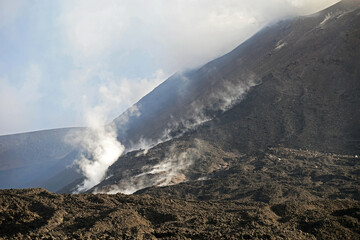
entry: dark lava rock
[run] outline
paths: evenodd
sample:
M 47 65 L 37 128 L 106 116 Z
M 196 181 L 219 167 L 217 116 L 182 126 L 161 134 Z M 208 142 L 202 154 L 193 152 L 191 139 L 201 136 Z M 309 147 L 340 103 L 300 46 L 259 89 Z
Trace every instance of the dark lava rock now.
M 171 186 L 145 188 L 134 195 L 112 194 L 55 194 L 42 189 L 8 190 L 0 190 L 0 239 L 175 239 L 360 239 L 360 209 L 359 194 L 360 178 L 359 174 L 360 160 L 354 156 L 324 153 L 286 148 L 270 148 L 264 152 L 259 152 L 255 155 L 246 155 L 235 161 L 227 159 L 230 163 L 223 168 L 213 169 L 207 180 L 193 180 Z M 188 174 L 198 176 L 195 166 Z
M 267 204 L 256 202 L 245 203 L 236 201 L 194 201 L 178 200 L 161 197 L 151 197 L 147 195 L 133 196 L 124 195 L 84 194 L 75 195 L 63 194 L 54 194 L 42 189 L 28 189 L 24 190 L 0 190 L 0 239 L 358 239 L 360 235 L 360 202 L 351 200 L 286 201 L 278 204 Z

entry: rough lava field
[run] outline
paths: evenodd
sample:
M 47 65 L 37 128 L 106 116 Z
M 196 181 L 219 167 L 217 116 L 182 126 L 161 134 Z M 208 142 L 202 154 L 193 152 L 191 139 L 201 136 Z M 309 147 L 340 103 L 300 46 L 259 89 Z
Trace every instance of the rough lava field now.
M 39 188 L 0 189 L 0 239 L 325 239 L 360 239 L 360 0 L 344 0 L 315 14 L 281 21 L 265 28 L 227 54 L 196 69 L 180 74 L 175 74 L 143 98 L 129 110 L 112 122 L 118 132 L 112 137 L 124 144 L 125 152 L 110 166 L 104 170 L 100 180 L 79 194 L 73 194 L 88 177 L 65 167 L 79 156 L 79 149 L 64 145 L 62 140 L 71 129 L 52 130 L 0 137 L 1 180 L 4 186 L 26 187 L 32 184 Z M 6 179 L 15 173 L 30 181 L 22 183 L 19 179 Z M 142 114 L 127 116 L 133 109 L 139 110 Z

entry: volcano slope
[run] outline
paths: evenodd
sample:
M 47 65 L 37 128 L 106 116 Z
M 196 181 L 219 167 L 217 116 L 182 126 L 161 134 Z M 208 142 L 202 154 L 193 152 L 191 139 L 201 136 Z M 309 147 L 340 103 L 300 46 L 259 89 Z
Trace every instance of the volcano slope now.
M 359 148 L 360 131 L 358 121 L 360 116 L 359 103 L 359 64 L 360 60 L 359 25 L 359 1 L 350 0 L 340 2 L 331 7 L 313 15 L 282 21 L 264 29 L 226 55 L 211 62 L 198 69 L 186 73 L 174 75 L 142 99 L 127 112 L 115 120 L 120 130 L 121 142 L 126 145 L 131 141 L 135 143 L 142 138 L 154 142 L 169 130 L 172 136 L 176 136 L 176 127 L 182 131 L 193 124 L 217 117 L 197 130 L 197 136 L 202 139 L 212 141 L 216 139 L 227 149 L 235 148 L 245 152 L 276 144 L 283 143 L 290 147 L 305 148 L 327 152 L 331 151 L 347 153 L 351 152 L 356 153 Z M 122 119 L 129 119 L 130 126 L 122 127 Z M 239 103 L 244 97 L 243 92 L 247 92 L 247 98 Z M 131 111 L 136 112 L 135 116 L 131 116 Z
M 182 96 L 170 93 L 163 111 L 155 112 L 158 118 L 148 114 L 146 125 L 141 126 L 145 137 L 155 141 L 168 126 L 168 119 L 174 119 L 180 129 L 173 131 L 172 135 L 177 137 L 159 144 L 150 149 L 128 152 L 110 167 L 103 182 L 88 191 L 99 193 L 133 193 L 130 197 L 122 194 L 54 194 L 41 189 L 15 190 L 0 190 L 0 238 L 9 239 L 23 238 L 76 239 L 103 238 L 112 239 L 360 239 L 360 208 L 359 111 L 360 102 L 359 89 L 360 69 L 360 2 L 355 0 L 341 2 L 314 15 L 284 21 L 263 30 L 228 54 L 196 70 L 179 77 L 184 78 L 191 88 L 186 88 Z M 233 96 L 229 89 L 239 90 L 240 94 Z M 70 192 L 79 181 L 63 190 Z M 134 139 L 142 137 L 134 131 Z M 154 91 L 150 96 L 160 97 Z M 183 115 L 189 119 L 180 121 Z M 230 95 L 230 105 L 226 99 Z
M 196 70 L 183 74 L 176 74 L 142 99 L 126 113 L 115 120 L 121 131 L 121 119 L 130 120 L 135 127 L 124 131 L 123 136 L 129 134 L 128 141 L 137 141 L 143 138 L 152 144 L 163 141 L 163 134 L 168 132 L 167 137 L 177 136 L 171 140 L 155 146 L 150 152 L 157 153 L 146 156 L 134 152 L 123 156 L 109 169 L 106 180 L 99 185 L 100 189 L 125 182 L 146 170 L 151 171 L 151 166 L 159 167 L 161 163 L 177 162 L 177 158 L 192 155 L 185 165 L 194 162 L 200 166 L 209 164 L 214 166 L 220 161 L 220 165 L 232 156 L 263 151 L 269 146 L 276 146 L 317 151 L 347 154 L 359 154 L 360 146 L 360 80 L 360 12 L 359 1 L 349 0 L 340 2 L 313 15 L 282 21 L 264 29 L 226 55 L 211 62 Z M 161 185 L 195 179 L 186 173 L 188 166 L 174 174 L 180 178 L 174 182 L 168 179 L 154 185 Z M 210 146 L 215 152 L 209 156 L 226 153 L 227 157 L 216 156 L 212 159 L 202 154 L 200 145 Z M 78 179 L 58 192 L 71 192 L 82 180 Z M 129 118 L 131 111 L 141 114 Z M 193 154 L 186 152 L 188 147 Z
M 359 148 L 359 80 L 359 39 L 358 0 L 347 0 L 339 3 L 330 8 L 313 15 L 284 21 L 264 29 L 228 54 L 211 62 L 200 68 L 189 72 L 175 74 L 155 89 L 127 111 L 114 120 L 118 130 L 118 139 L 128 149 L 139 149 L 142 145 L 153 146 L 157 143 L 176 136 L 180 136 L 189 129 L 198 129 L 197 138 L 212 142 L 215 138 L 226 151 L 236 149 L 242 152 L 253 151 L 281 143 L 294 148 L 305 148 L 327 152 L 357 153 Z M 80 177 L 74 170 L 65 168 L 79 157 L 79 149 L 64 142 L 68 133 L 78 129 L 68 128 L 5 136 L 0 136 L 0 188 L 44 187 L 52 191 L 61 191 L 67 184 Z M 214 118 L 216 119 L 199 128 L 199 124 Z M 246 92 L 249 96 L 241 103 Z
M 354 155 L 359 154 L 360 132 L 359 124 L 360 114 L 360 1 L 344 1 L 313 15 L 284 21 L 263 30 L 228 54 L 204 66 L 197 72 L 209 74 L 207 78 L 193 78 L 203 87 L 195 101 L 204 107 L 204 111 L 211 112 L 208 107 L 218 104 L 220 100 L 206 104 L 213 95 L 205 91 L 219 93 L 217 85 L 248 86 L 247 93 L 232 103 L 228 109 L 215 115 L 212 119 L 189 129 L 181 136 L 160 144 L 145 152 L 131 152 L 121 157 L 109 169 L 105 180 L 92 190 L 102 192 L 115 191 L 129 192 L 154 185 L 159 186 L 204 178 L 216 170 L 230 167 L 241 163 L 241 155 L 264 155 L 268 146 L 314 151 L 325 153 L 334 153 Z M 241 77 L 246 72 L 254 72 L 257 76 L 252 85 Z
M 55 194 L 44 189 L 0 190 L 0 239 L 360 239 L 360 204 L 359 200 L 360 182 L 360 160 L 357 156 L 323 153 L 306 150 L 298 150 L 281 148 L 270 148 L 265 151 L 236 157 L 231 165 L 221 164 L 220 158 L 213 168 L 193 167 L 194 172 L 199 169 L 212 171 L 207 180 L 190 181 L 172 186 L 144 188 L 133 195 L 115 194 Z M 157 175 L 151 174 L 144 180 L 151 181 Z M 208 146 L 212 153 L 216 152 Z M 150 150 L 147 154 L 153 155 Z M 213 154 L 212 158 L 219 157 Z M 159 175 L 166 174 L 160 171 Z

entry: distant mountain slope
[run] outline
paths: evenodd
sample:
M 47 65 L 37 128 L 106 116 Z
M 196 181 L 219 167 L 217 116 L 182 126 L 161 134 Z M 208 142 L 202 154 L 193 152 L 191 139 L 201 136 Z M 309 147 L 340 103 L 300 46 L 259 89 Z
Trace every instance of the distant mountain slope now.
M 264 29 L 224 57 L 215 60 L 201 68 L 186 75 L 191 87 L 184 100 L 174 93 L 175 103 L 181 103 L 183 109 L 176 105 L 171 109 L 166 108 L 157 115 L 161 119 L 183 113 L 191 106 L 187 101 L 197 101 L 206 106 L 206 101 L 224 85 L 237 86 L 247 84 L 248 79 L 242 76 L 254 74 L 254 84 L 240 100 L 223 111 L 215 112 L 212 119 L 192 128 L 182 136 L 160 144 L 146 152 L 132 152 L 122 157 L 110 167 L 106 179 L 92 190 L 103 192 L 132 191 L 151 186 L 161 186 L 210 177 L 213 172 L 236 165 L 243 154 L 257 154 L 270 146 L 278 146 L 319 151 L 327 153 L 360 154 L 360 1 L 344 1 L 313 15 L 284 21 Z M 154 116 L 154 125 L 142 126 L 149 129 L 150 137 L 152 129 L 165 128 L 162 122 L 157 123 Z M 197 89 L 198 93 L 195 97 L 191 89 Z M 219 103 L 213 100 L 212 105 Z
M 57 129 L 26 133 L 12 135 L 0 136 L 0 188 L 21 188 L 47 185 L 50 190 L 56 190 L 57 188 L 48 183 L 48 179 L 52 177 L 60 172 L 73 162 L 77 155 L 76 149 L 64 141 L 65 136 L 71 131 L 77 128 L 66 128 L 62 129 Z M 68 181 L 73 181 L 70 177 Z

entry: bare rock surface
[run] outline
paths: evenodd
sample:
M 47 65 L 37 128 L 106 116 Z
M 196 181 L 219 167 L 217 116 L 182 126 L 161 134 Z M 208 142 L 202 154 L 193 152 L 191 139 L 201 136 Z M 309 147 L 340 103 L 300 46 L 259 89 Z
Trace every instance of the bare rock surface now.
M 0 239 L 7 239 L 358 239 L 360 235 L 360 202 L 351 200 L 287 201 L 275 204 L 267 204 L 259 202 L 219 201 L 191 201 L 152 197 L 146 195 L 132 196 L 120 194 L 113 195 L 97 194 L 62 195 L 51 193 L 43 189 L 28 189 L 24 190 L 0 190 Z
M 0 190 L 0 239 L 360 239 L 360 204 L 359 200 L 360 159 L 355 156 L 324 153 L 305 150 L 299 150 L 279 147 L 269 149 L 256 155 L 241 156 L 237 163 L 230 161 L 228 166 L 214 170 L 209 180 L 194 180 L 171 186 L 146 188 L 133 195 L 115 194 L 55 194 L 42 189 L 8 190 Z

